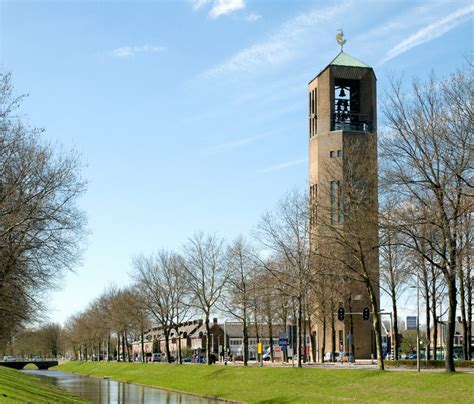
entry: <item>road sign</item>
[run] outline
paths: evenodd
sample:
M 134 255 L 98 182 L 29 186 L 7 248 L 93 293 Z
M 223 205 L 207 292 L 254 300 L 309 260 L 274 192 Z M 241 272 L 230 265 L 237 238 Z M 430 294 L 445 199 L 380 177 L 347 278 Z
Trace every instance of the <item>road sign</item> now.
M 288 346 L 289 339 L 288 338 L 288 334 L 284 332 L 280 332 L 279 335 L 278 345 L 282 347 L 284 347 Z
M 279 338 L 278 345 L 282 347 L 286 347 L 288 344 L 288 338 Z
M 416 330 L 417 320 L 417 316 L 406 316 L 406 329 L 409 330 Z
M 281 351 L 281 347 L 279 346 L 275 346 L 274 349 L 275 353 L 280 353 Z

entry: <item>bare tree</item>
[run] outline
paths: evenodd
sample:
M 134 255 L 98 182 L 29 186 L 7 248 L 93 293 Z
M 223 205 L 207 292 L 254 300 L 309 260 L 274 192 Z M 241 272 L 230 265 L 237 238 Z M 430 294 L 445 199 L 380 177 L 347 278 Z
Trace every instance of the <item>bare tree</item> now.
M 134 270 L 133 277 L 143 294 L 145 306 L 150 315 L 162 328 L 165 340 L 165 349 L 167 360 L 171 363 L 170 347 L 169 344 L 171 330 L 175 327 L 175 321 L 178 310 L 182 310 L 181 305 L 181 301 L 184 297 L 183 278 L 183 274 L 180 269 L 182 266 L 182 259 L 175 253 L 164 250 L 160 250 L 156 255 L 148 257 L 142 256 L 134 258 L 133 262 Z
M 309 236 L 309 204 L 308 195 L 295 191 L 288 194 L 282 199 L 273 212 L 268 212 L 263 215 L 255 231 L 255 236 L 263 248 L 269 250 L 283 264 L 278 266 L 269 265 L 267 260 L 260 258 L 260 265 L 270 272 L 281 284 L 287 285 L 287 289 L 295 300 L 296 306 L 297 338 L 296 345 L 297 349 L 298 367 L 302 367 L 301 356 L 301 346 L 304 323 L 303 313 L 308 284 L 311 282 Z
M 224 287 L 228 280 L 229 273 L 224 248 L 224 241 L 215 235 L 205 235 L 202 233 L 197 233 L 190 238 L 184 248 L 184 256 L 183 263 L 187 276 L 188 286 L 192 294 L 191 306 L 201 311 L 204 316 L 204 322 L 206 330 L 206 354 L 207 364 L 211 365 L 211 352 L 210 321 L 211 315 L 220 301 L 224 291 Z
M 450 76 L 448 80 L 438 81 L 433 74 L 426 83 L 415 79 L 408 98 L 400 82 L 392 80 L 385 107 L 385 113 L 389 130 L 382 148 L 383 155 L 387 163 L 384 174 L 385 187 L 408 206 L 413 206 L 407 212 L 392 223 L 409 241 L 405 246 L 419 252 L 427 262 L 439 269 L 443 275 L 447 287 L 449 299 L 449 308 L 447 330 L 446 371 L 455 371 L 453 356 L 453 348 L 458 290 L 456 284 L 461 253 L 465 248 L 466 239 L 461 237 L 462 233 L 461 226 L 462 219 L 468 212 L 472 212 L 472 172 L 474 152 L 472 141 L 472 124 L 473 120 L 472 103 L 473 85 L 471 69 L 466 69 Z M 428 237 L 420 231 L 421 223 L 436 230 L 437 237 Z
M 20 103 L 21 97 L 14 98 L 10 75 L 0 72 L 0 336 L 5 337 L 12 333 L 15 326 L 29 319 L 42 308 L 40 294 L 46 290 L 53 287 L 65 270 L 72 269 L 79 257 L 80 249 L 80 242 L 85 226 L 84 214 L 77 208 L 77 200 L 85 189 L 85 183 L 80 176 L 80 163 L 77 155 L 73 152 L 67 153 L 48 144 L 42 140 L 42 130 L 29 128 L 13 113 Z
M 399 357 L 400 345 L 398 325 L 398 307 L 397 302 L 402 293 L 406 290 L 411 275 L 409 267 L 409 262 L 407 258 L 407 249 L 401 245 L 400 239 L 401 235 L 389 225 L 385 226 L 384 217 L 390 217 L 395 204 L 393 201 L 387 201 L 383 208 L 383 212 L 381 216 L 381 233 L 380 237 L 382 241 L 379 252 L 380 252 L 381 286 L 390 298 L 392 305 L 392 337 L 394 359 L 398 361 Z
M 242 323 L 244 352 L 243 353 L 244 366 L 248 366 L 249 352 L 249 347 L 248 343 L 249 333 L 249 324 L 253 299 L 253 283 L 255 275 L 255 266 L 252 258 L 254 255 L 251 247 L 242 236 L 234 241 L 228 248 L 227 255 L 227 263 L 229 270 L 228 282 L 225 285 L 225 298 L 222 303 L 223 310 L 231 315 Z

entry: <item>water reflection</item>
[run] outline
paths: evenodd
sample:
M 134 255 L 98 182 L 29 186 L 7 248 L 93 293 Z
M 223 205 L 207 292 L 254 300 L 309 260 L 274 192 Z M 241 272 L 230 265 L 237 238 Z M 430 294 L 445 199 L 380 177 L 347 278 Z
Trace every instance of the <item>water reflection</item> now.
M 24 372 L 41 378 L 75 395 L 99 404 L 112 403 L 140 403 L 193 404 L 207 404 L 222 403 L 222 401 L 209 399 L 152 388 L 106 379 L 84 376 L 60 371 L 50 370 L 24 370 Z

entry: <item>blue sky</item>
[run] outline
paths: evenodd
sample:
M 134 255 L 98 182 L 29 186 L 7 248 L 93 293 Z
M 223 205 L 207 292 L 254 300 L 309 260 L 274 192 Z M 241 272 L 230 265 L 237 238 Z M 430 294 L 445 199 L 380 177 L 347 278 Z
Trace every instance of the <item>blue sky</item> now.
M 471 1 L 293 1 L 219 0 L 157 1 L 0 1 L 0 61 L 4 69 L 12 72 L 17 92 L 30 94 L 22 109 L 33 125 L 45 127 L 48 139 L 81 152 L 90 189 L 80 202 L 88 216 L 90 231 L 82 262 L 75 274 L 68 274 L 50 301 L 51 319 L 61 321 L 84 307 L 109 284 L 127 285 L 131 259 L 135 254 L 152 252 L 161 247 L 178 249 L 195 230 L 219 233 L 230 240 L 240 233 L 248 234 L 266 208 L 270 209 L 287 190 L 307 185 L 307 84 L 339 51 L 334 34 L 343 27 L 347 41 L 346 52 L 374 67 L 378 80 L 379 102 L 383 100 L 388 74 L 402 75 L 407 82 L 435 71 L 441 77 L 455 70 L 473 50 L 473 5 Z

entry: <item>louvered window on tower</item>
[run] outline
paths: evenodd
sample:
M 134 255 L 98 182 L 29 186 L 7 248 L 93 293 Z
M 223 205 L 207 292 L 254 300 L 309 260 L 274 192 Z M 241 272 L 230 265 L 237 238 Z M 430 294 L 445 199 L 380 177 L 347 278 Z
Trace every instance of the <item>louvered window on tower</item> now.
M 331 208 L 331 224 L 335 224 L 337 220 L 337 196 L 338 198 L 337 192 L 338 194 L 337 185 L 337 181 L 331 181 L 330 184 L 330 188 Z
M 315 90 L 310 91 L 308 101 L 309 99 L 309 129 L 310 137 L 315 136 L 317 131 L 317 113 L 316 115 L 317 107 L 317 89 L 313 89 Z

